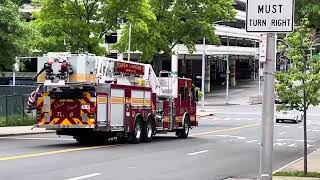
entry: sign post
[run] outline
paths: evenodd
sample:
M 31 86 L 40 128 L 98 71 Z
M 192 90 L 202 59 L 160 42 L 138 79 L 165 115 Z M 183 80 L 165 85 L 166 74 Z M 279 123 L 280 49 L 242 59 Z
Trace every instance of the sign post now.
M 294 0 L 247 0 L 247 15 L 246 28 L 247 32 L 256 32 L 267 33 L 267 36 L 261 36 L 260 61 L 264 63 L 264 89 L 263 94 L 262 117 L 262 121 L 261 126 L 262 128 L 260 154 L 260 176 L 261 180 L 272 180 L 272 169 L 273 139 L 274 107 L 275 96 L 274 93 L 275 86 L 274 82 L 275 72 L 276 48 L 276 32 L 292 32 L 294 27 Z M 266 48 L 264 46 L 266 42 Z

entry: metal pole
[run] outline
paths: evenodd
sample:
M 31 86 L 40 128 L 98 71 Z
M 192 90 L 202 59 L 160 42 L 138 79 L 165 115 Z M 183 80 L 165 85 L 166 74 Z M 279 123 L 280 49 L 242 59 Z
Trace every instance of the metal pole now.
M 261 75 L 260 77 L 261 66 L 260 59 L 259 61 L 259 69 L 258 74 L 259 78 L 258 81 L 259 86 L 258 84 L 259 88 L 259 95 L 261 95 Z
M 226 60 L 227 64 L 226 62 L 227 65 L 226 74 L 226 104 L 228 104 L 229 98 L 229 76 L 230 72 L 229 65 L 229 37 L 227 37 L 227 44 L 228 54 Z
M 13 80 L 12 85 L 15 86 L 16 86 L 16 80 L 15 82 L 16 78 L 15 75 L 16 77 L 15 71 L 14 69 L 13 74 Z
M 254 41 L 254 47 L 255 51 L 254 56 L 253 65 L 254 69 L 253 67 L 254 71 L 254 80 L 256 80 L 256 54 L 257 56 L 256 49 L 256 41 Z
M 128 47 L 128 61 L 130 61 L 131 56 L 130 58 L 131 53 L 130 55 L 131 51 L 131 33 L 132 27 L 130 22 L 129 25 L 129 32 Z
M 274 110 L 274 98 L 275 100 L 274 91 L 274 77 L 275 71 L 276 49 L 276 35 L 273 33 L 268 33 L 267 46 L 267 60 L 265 64 L 264 71 L 264 80 L 265 84 L 264 85 L 262 113 L 262 133 L 261 140 L 260 163 L 260 172 L 261 180 L 272 180 L 272 164 L 273 142 L 273 132 Z
M 203 94 L 202 97 L 202 110 L 200 111 L 204 111 L 204 104 L 205 88 L 205 66 L 206 62 L 205 61 L 205 40 L 206 40 L 204 36 L 203 41 L 203 47 L 202 62 L 202 85 L 201 90 Z

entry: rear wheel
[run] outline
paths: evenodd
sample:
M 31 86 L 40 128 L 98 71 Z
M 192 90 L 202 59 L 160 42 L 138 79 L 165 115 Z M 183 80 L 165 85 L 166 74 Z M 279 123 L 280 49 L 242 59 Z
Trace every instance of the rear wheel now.
M 176 131 L 176 136 L 179 138 L 187 138 L 189 134 L 190 127 L 190 123 L 188 115 L 187 117 L 186 115 L 185 120 L 183 125 L 183 129 L 180 129 Z
M 141 142 L 142 136 L 142 124 L 140 119 L 137 119 L 135 122 L 133 131 L 131 135 L 131 143 L 137 144 Z
M 154 127 L 152 121 L 150 120 L 149 119 L 143 127 L 142 135 L 144 143 L 145 142 L 150 142 L 152 141 L 153 133 L 154 135 L 153 131 Z

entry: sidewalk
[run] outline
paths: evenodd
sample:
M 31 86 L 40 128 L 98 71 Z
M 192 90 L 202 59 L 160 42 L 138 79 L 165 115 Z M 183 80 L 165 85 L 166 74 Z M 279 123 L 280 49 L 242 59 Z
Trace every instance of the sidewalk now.
M 308 172 L 316 172 L 320 173 L 320 149 L 319 149 L 308 155 Z M 303 158 L 298 161 L 293 163 L 294 164 L 290 164 L 279 171 L 280 172 L 300 171 L 303 171 L 304 167 L 304 162 Z M 320 178 L 308 178 L 296 177 L 298 178 L 292 177 L 288 177 L 274 176 L 274 179 L 277 180 L 316 180 L 320 180 Z
M 239 81 L 236 87 L 230 87 L 229 89 L 228 104 L 226 104 L 226 91 L 225 87 L 213 89 L 211 93 L 209 93 L 205 94 L 205 105 L 208 106 L 217 106 L 238 105 L 250 105 L 250 97 L 255 97 L 259 95 L 259 90 L 258 81 L 252 81 Z M 263 82 L 261 84 L 261 91 L 262 93 Z M 201 103 L 200 101 L 199 104 Z
M 43 128 L 36 128 L 32 129 L 33 126 L 18 126 L 16 127 L 0 127 L 0 137 L 3 136 L 23 135 L 32 134 L 52 133 L 56 131 L 50 131 L 46 130 Z

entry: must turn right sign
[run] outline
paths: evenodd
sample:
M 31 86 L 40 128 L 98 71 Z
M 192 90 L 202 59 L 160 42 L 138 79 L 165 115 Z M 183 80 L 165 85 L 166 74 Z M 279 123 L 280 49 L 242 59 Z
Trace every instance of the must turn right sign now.
M 292 32 L 294 25 L 294 0 L 247 0 L 247 13 L 246 30 L 249 32 Z

